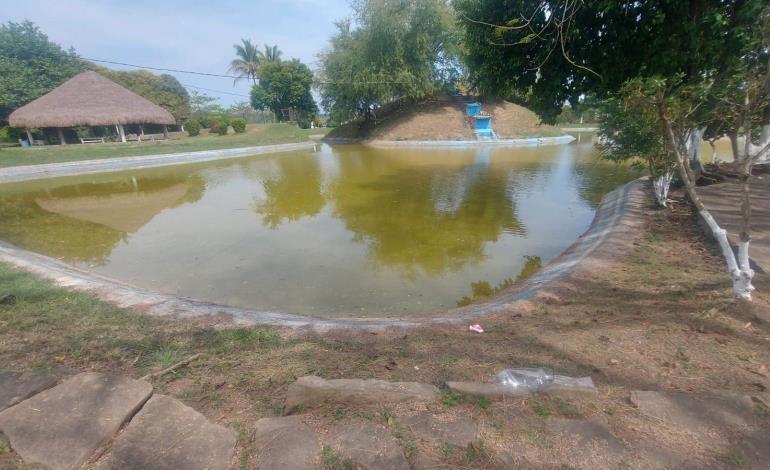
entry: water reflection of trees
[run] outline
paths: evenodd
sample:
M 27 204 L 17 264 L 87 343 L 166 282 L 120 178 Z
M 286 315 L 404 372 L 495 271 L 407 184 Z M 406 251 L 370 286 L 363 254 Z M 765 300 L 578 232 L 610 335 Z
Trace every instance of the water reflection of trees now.
M 199 200 L 205 191 L 205 182 L 197 175 L 183 175 L 160 177 L 137 177 L 127 176 L 106 181 L 71 184 L 0 195 L 0 239 L 4 240 L 22 247 L 68 261 L 103 264 L 120 241 L 126 240 L 129 233 L 136 232 L 164 209 Z
M 319 213 L 326 203 L 322 191 L 322 176 L 319 161 L 312 153 L 276 159 L 279 170 L 279 176 L 263 179 L 262 184 L 266 197 L 264 201 L 256 202 L 255 210 L 263 216 L 263 223 L 272 228 L 277 228 L 283 221 L 295 221 L 307 216 L 313 216 Z
M 593 208 L 598 207 L 604 195 L 621 185 L 644 174 L 642 171 L 623 164 L 618 164 L 602 160 L 598 156 L 590 161 L 577 161 L 574 170 L 575 176 L 578 180 L 578 193 L 581 198 Z
M 334 204 L 334 215 L 344 221 L 346 228 L 355 233 L 354 240 L 368 243 L 369 255 L 377 264 L 397 269 L 407 276 L 415 276 L 419 269 L 430 275 L 436 275 L 484 260 L 484 243 L 496 241 L 503 230 L 514 233 L 523 233 L 523 228 L 517 218 L 514 204 L 508 192 L 506 176 L 488 169 L 489 160 L 462 166 L 442 164 L 406 166 L 381 154 L 375 155 L 362 153 L 341 159 L 339 177 L 330 190 L 330 197 Z

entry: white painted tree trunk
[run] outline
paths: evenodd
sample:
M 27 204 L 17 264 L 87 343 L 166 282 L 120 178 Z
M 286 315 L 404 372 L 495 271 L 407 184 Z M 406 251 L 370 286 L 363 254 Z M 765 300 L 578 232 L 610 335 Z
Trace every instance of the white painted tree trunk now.
M 713 236 L 719 245 L 727 265 L 727 269 L 731 276 L 733 284 L 733 289 L 736 297 L 746 300 L 751 300 L 751 292 L 755 289 L 752 284 L 754 273 L 750 267 L 749 258 L 749 241 L 739 243 L 739 255 L 737 259 L 728 239 L 726 230 L 720 227 L 707 209 L 704 207 L 698 211 L 701 216 L 706 222 Z
M 750 268 L 748 251 L 749 245 L 749 239 L 742 239 L 739 245 L 739 257 L 737 258 L 728 240 L 726 230 L 719 226 L 697 194 L 692 168 L 688 157 L 692 148 L 692 140 L 691 135 L 684 143 L 686 154 L 681 152 L 670 121 L 666 113 L 665 104 L 659 103 L 659 116 L 664 126 L 669 148 L 674 153 L 679 174 L 689 198 L 708 226 L 713 236 L 719 245 L 732 279 L 734 293 L 739 299 L 751 300 L 751 292 L 755 289 L 751 283 L 754 273 Z M 744 187 L 744 202 L 747 195 Z M 748 217 L 744 217 L 744 222 L 748 221 Z
M 761 129 L 759 142 L 758 145 L 749 144 L 749 153 L 753 154 L 761 152 L 761 149 L 767 145 L 770 141 L 770 124 L 764 124 Z M 768 152 L 764 152 L 764 154 L 757 159 L 760 161 L 766 161 L 770 155 Z
M 686 142 L 687 157 L 690 163 L 690 167 L 697 172 L 698 176 L 704 169 L 701 157 L 702 155 L 702 148 L 703 136 L 707 127 L 701 127 L 690 131 L 689 137 Z
M 670 185 L 674 175 L 672 171 L 668 171 L 653 179 L 652 182 L 653 190 L 656 202 L 660 207 L 667 207 L 667 197 Z

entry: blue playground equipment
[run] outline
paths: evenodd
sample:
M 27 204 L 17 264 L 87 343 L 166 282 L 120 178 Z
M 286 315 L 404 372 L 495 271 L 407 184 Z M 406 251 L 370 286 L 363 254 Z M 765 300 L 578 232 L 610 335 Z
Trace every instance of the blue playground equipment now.
M 481 103 L 475 102 L 466 103 L 466 114 L 472 122 L 473 128 L 478 140 L 496 140 L 497 137 L 492 128 L 492 117 L 486 114 L 482 115 L 481 112 Z

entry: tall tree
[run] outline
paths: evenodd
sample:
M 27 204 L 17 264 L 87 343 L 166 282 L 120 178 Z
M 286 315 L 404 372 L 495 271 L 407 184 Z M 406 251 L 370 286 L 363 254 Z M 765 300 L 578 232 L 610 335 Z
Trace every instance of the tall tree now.
M 765 0 L 621 0 L 453 0 L 462 20 L 467 63 L 472 81 L 486 94 L 514 98 L 536 111 L 546 122 L 553 123 L 565 101 L 578 104 L 582 95 L 590 94 L 602 100 L 616 91 L 630 78 L 641 77 L 685 75 L 685 82 L 715 73 L 728 62 L 734 61 L 747 40 L 746 30 L 750 28 Z
M 320 54 L 321 67 L 319 85 L 324 107 L 329 110 L 334 121 L 343 121 L 362 116 L 370 117 L 375 108 L 393 100 L 421 98 L 436 92 L 456 80 L 461 75 L 461 66 L 458 57 L 458 36 L 453 12 L 445 0 L 357 0 L 352 3 L 353 17 L 336 23 L 337 33 L 330 39 L 330 47 Z
M 29 21 L 19 23 L 9 22 L 0 26 L 0 123 L 6 122 L 9 114 L 15 109 L 50 91 L 66 80 L 89 67 L 87 63 L 79 59 L 73 50 L 66 51 L 48 39 L 35 24 Z
M 237 58 L 231 61 L 228 71 L 236 75 L 234 84 L 244 79 L 252 80 L 256 85 L 259 75 L 260 64 L 264 58 L 264 54 L 249 40 L 245 39 L 241 39 L 241 44 L 236 44 L 233 46 L 236 52 Z
M 279 120 L 285 120 L 282 110 L 292 109 L 302 117 L 307 117 L 313 115 L 317 112 L 317 107 L 310 90 L 313 82 L 313 73 L 308 67 L 296 59 L 287 61 L 263 63 L 260 73 L 260 82 L 254 85 L 251 92 L 251 105 L 258 110 L 271 109 Z
M 264 45 L 263 60 L 267 62 L 278 62 L 281 60 L 282 52 L 277 45 L 270 46 L 266 44 Z
M 119 84 L 166 109 L 180 122 L 187 118 L 191 115 L 191 108 L 190 97 L 186 89 L 180 84 L 176 78 L 168 74 L 156 75 L 146 70 L 126 71 L 116 71 L 97 67 L 97 71 Z

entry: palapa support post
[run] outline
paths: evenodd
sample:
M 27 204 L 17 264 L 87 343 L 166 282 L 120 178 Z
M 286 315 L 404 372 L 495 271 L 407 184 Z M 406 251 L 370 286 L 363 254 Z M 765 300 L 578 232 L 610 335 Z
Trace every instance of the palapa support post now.
M 126 138 L 124 128 L 122 124 L 117 124 L 116 127 L 117 127 L 119 136 L 120 136 L 121 142 L 126 142 Z
M 33 144 L 33 138 L 31 132 L 32 131 L 28 128 L 24 129 L 26 130 L 27 138 L 30 146 L 34 145 Z
M 168 139 L 169 137 L 168 126 L 164 124 L 163 127 L 163 134 L 165 139 Z
M 58 136 L 60 143 L 60 145 L 67 145 L 64 135 L 63 130 L 61 127 L 57 128 Z

